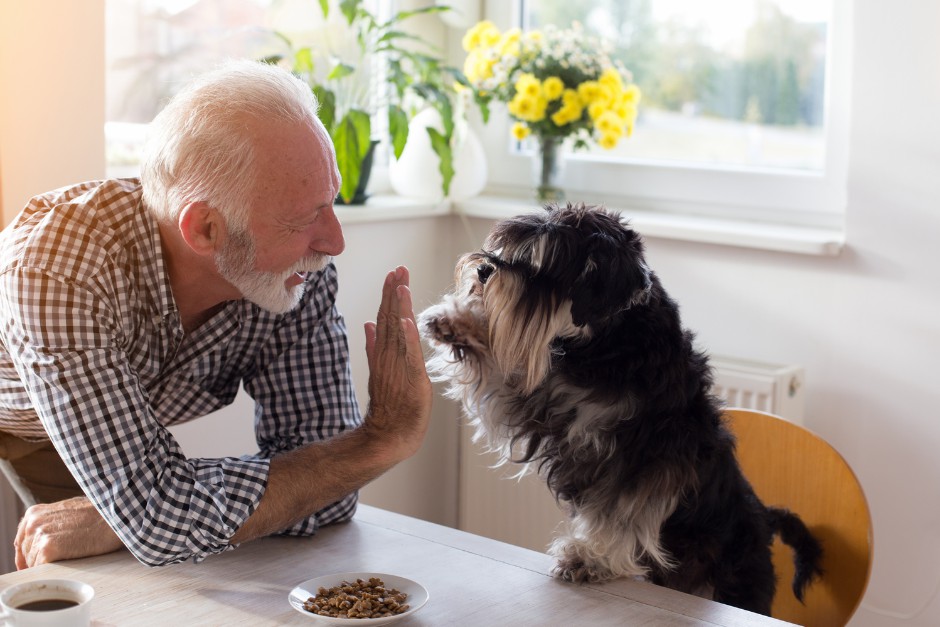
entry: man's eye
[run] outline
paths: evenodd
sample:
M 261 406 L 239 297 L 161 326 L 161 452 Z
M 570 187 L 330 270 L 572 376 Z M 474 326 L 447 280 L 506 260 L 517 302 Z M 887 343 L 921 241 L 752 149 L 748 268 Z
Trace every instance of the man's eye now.
M 481 284 L 485 284 L 490 276 L 493 272 L 495 268 L 489 264 L 481 264 L 477 270 L 478 278 Z

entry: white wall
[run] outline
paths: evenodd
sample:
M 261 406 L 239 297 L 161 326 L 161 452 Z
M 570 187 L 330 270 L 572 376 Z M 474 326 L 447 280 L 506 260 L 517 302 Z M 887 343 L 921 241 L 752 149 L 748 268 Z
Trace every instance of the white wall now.
M 69 2 L 58 0 L 3 0 L 0 6 L 0 186 L 0 212 L 4 224 L 18 212 L 32 195 L 77 181 L 94 179 L 104 176 L 104 0 Z
M 925 627 L 940 624 L 940 489 L 940 426 L 936 380 L 940 355 L 940 120 L 940 38 L 936 38 L 940 4 L 931 0 L 855 0 L 855 55 L 846 251 L 837 258 L 820 258 L 650 239 L 649 260 L 682 306 L 686 323 L 698 331 L 700 342 L 716 353 L 803 364 L 807 370 L 807 424 L 832 442 L 853 465 L 869 496 L 875 524 L 875 562 L 870 588 L 852 627 Z M 351 226 L 349 250 L 341 259 L 343 305 L 355 343 L 364 320 L 374 315 L 379 274 L 396 263 L 448 265 L 454 256 L 445 250 L 449 228 L 458 248 L 467 248 L 456 221 L 431 219 L 362 227 L 361 241 Z M 73 109 L 69 100 L 59 100 L 54 112 L 20 111 L 12 121 L 7 108 L 0 109 L 0 159 L 4 165 L 4 196 L 14 184 L 24 194 L 45 191 L 6 177 L 8 159 L 27 159 L 60 185 L 72 165 L 41 161 L 39 149 L 11 151 L 5 135 L 12 124 L 41 130 L 50 116 L 67 118 L 76 131 L 71 140 L 76 147 L 98 131 L 98 112 Z M 399 485 L 375 483 L 373 498 L 395 499 L 417 493 L 429 509 L 449 510 L 448 480 L 416 482 L 447 467 L 447 434 L 439 439 L 426 445 L 427 467 L 402 467 Z M 8 44 L 3 47 L 1 102 L 26 92 L 19 83 L 44 84 L 38 77 L 12 76 Z M 424 299 L 442 289 L 449 278 L 429 270 L 414 280 Z M 3 2 L 0 30 L 6 40 L 10 7 L 52 4 Z M 45 47 L 55 46 L 42 29 L 18 37 Z M 86 14 L 66 17 L 76 30 L 90 19 Z M 70 151 L 75 157 L 101 154 L 91 149 Z M 79 53 L 74 46 L 58 50 L 65 57 Z M 351 253 L 360 241 L 368 248 L 360 253 Z
M 807 370 L 807 425 L 833 443 L 853 465 L 868 494 L 874 521 L 875 559 L 869 591 L 852 625 L 858 627 L 940 625 L 940 453 L 940 415 L 937 379 L 940 350 L 940 194 L 940 40 L 936 35 L 940 17 L 940 4 L 931 0 L 857 0 L 854 4 L 855 54 L 852 99 L 846 252 L 836 258 L 814 258 L 654 240 L 649 242 L 650 262 L 682 306 L 686 324 L 698 330 L 700 342 L 716 353 L 803 364 Z

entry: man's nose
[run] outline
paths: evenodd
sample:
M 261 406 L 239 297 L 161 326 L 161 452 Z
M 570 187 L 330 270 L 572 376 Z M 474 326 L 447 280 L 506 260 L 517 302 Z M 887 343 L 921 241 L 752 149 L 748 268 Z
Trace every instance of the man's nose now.
M 321 213 L 320 222 L 315 241 L 311 247 L 317 252 L 332 256 L 336 256 L 342 253 L 345 248 L 345 241 L 341 225 L 335 213 L 332 205 Z

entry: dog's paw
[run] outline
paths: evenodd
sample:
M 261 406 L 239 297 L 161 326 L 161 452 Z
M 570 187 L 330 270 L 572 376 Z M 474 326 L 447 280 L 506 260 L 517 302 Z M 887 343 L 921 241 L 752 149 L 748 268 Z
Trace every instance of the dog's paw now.
M 450 344 L 454 342 L 458 339 L 449 319 L 443 315 L 440 314 L 436 315 L 426 315 L 422 316 L 420 323 L 426 335 L 431 338 L 439 342 Z
M 578 560 L 563 560 L 558 562 L 552 571 L 552 575 L 563 580 L 575 583 L 582 583 L 588 580 L 586 578 L 587 573 L 584 563 Z
M 607 580 L 611 578 L 609 573 L 601 569 L 598 569 L 589 565 L 579 558 L 565 558 L 558 561 L 552 572 L 553 576 L 570 582 L 579 584 L 586 583 L 595 583 Z

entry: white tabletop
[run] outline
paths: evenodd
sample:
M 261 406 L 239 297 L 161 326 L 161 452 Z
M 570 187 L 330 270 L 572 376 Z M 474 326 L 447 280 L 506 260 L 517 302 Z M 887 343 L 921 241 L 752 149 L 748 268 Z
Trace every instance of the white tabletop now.
M 483 626 L 522 625 L 666 625 L 779 626 L 789 624 L 642 582 L 622 580 L 596 585 L 573 585 L 550 577 L 553 560 L 547 555 L 361 504 L 353 522 L 323 528 L 314 538 L 265 538 L 203 561 L 153 569 L 141 565 L 125 551 L 97 557 L 50 564 L 0 576 L 0 589 L 19 582 L 43 578 L 74 578 L 91 584 L 96 591 L 92 614 L 95 627 L 135 625 L 312 625 L 322 624 L 288 606 L 287 596 L 294 586 L 310 578 L 335 573 L 362 571 L 395 574 L 415 580 L 427 587 L 431 598 L 424 608 L 396 624 L 402 627 L 452 625 Z

